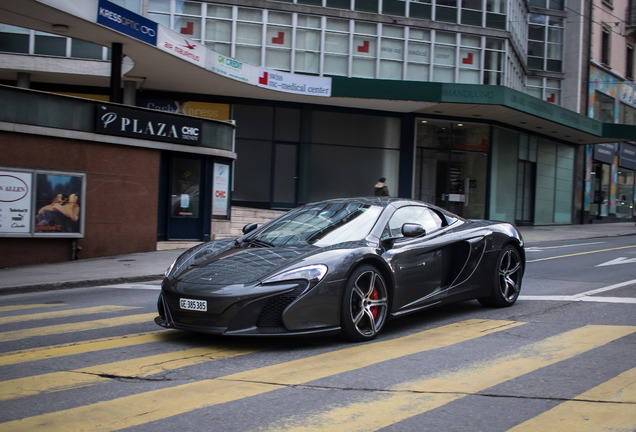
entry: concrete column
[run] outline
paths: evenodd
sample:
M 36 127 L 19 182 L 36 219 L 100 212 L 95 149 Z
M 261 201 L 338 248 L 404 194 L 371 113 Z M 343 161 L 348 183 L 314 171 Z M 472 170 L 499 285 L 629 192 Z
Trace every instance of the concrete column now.
M 136 106 L 136 82 L 129 80 L 125 80 L 123 84 L 124 88 L 123 89 L 123 104 L 127 105 Z
M 17 79 L 16 86 L 20 88 L 30 88 L 31 76 L 29 73 L 23 72 L 18 72 L 17 75 Z
M 110 101 L 116 103 L 122 103 L 121 79 L 122 71 L 123 47 L 122 43 L 113 43 L 111 49 L 112 58 L 111 59 L 110 93 Z

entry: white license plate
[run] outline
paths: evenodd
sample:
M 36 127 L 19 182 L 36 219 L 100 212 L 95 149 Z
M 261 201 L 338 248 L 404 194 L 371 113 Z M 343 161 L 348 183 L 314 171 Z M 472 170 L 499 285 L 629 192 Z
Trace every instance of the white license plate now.
M 180 298 L 180 308 L 186 310 L 201 311 L 203 312 L 207 311 L 207 301 L 182 298 Z

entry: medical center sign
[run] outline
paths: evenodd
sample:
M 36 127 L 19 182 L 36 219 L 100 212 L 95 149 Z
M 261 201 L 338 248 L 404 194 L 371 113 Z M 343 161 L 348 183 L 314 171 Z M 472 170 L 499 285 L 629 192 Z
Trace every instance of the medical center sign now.
M 154 22 L 106 0 L 99 0 L 98 6 L 97 23 L 152 45 L 156 47 L 157 41 L 158 24 Z
M 96 129 L 97 133 L 142 139 L 192 145 L 199 145 L 201 141 L 202 122 L 181 116 L 135 110 L 121 107 L 100 104 L 97 106 Z

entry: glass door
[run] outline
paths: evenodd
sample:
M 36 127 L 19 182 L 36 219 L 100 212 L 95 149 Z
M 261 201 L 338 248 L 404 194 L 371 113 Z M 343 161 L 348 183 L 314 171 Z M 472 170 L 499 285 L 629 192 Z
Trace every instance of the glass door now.
M 198 240 L 202 239 L 202 205 L 200 192 L 202 179 L 202 161 L 198 159 L 180 158 L 175 157 L 170 160 L 169 210 L 168 227 L 168 239 L 173 240 L 179 239 Z
M 415 198 L 425 202 L 431 203 L 464 217 L 471 218 L 484 218 L 487 183 L 487 154 L 476 152 L 452 152 L 417 148 Z
M 536 163 L 524 160 L 520 160 L 518 163 L 516 195 L 516 210 L 515 223 L 518 225 L 534 225 L 534 201 L 535 203 L 534 193 L 536 181 Z
M 272 202 L 274 208 L 294 208 L 297 204 L 297 184 L 298 180 L 297 167 L 297 158 L 298 148 L 297 144 L 277 143 L 275 146 L 272 180 Z

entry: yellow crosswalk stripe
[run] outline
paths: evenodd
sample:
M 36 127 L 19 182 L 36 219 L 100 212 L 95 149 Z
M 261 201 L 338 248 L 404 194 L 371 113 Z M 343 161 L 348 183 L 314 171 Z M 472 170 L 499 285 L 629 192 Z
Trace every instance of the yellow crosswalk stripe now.
M 104 338 L 82 342 L 76 342 L 52 346 L 40 347 L 31 349 L 16 351 L 0 355 L 0 366 L 5 366 L 15 364 L 81 354 L 149 343 L 165 341 L 178 337 L 181 333 L 176 331 L 173 332 L 162 330 L 157 331 Z
M 570 358 L 636 332 L 636 326 L 585 326 L 527 346 L 515 353 L 464 367 L 460 370 L 414 380 L 377 393 L 371 399 L 347 405 L 334 407 L 324 412 L 296 418 L 283 419 L 266 429 L 270 432 L 311 431 L 338 431 L 345 430 L 349 432 L 373 431 L 442 406 L 448 403 L 542 368 Z M 539 428 L 529 430 L 562 430 L 555 427 Z M 595 430 L 582 428 L 581 430 Z
M 39 336 L 46 336 L 91 330 L 109 328 L 113 327 L 152 321 L 157 314 L 154 313 L 131 315 L 76 323 L 62 324 L 21 330 L 9 331 L 0 333 L 0 342 L 14 341 Z
M 31 309 L 40 308 L 67 306 L 66 304 L 32 304 L 28 305 L 22 305 L 4 306 L 0 306 L 0 313 L 3 312 L 7 312 L 11 311 Z
M 533 432 L 543 430 L 556 430 L 563 432 L 595 431 L 630 432 L 636 431 L 636 368 L 633 368 L 604 383 L 599 385 L 576 397 L 571 401 L 565 402 L 509 430 L 509 432 Z
M 0 325 L 19 322 L 40 320 L 60 318 L 64 318 L 74 316 L 116 312 L 135 309 L 141 309 L 140 307 L 136 307 L 112 305 L 108 305 L 104 306 L 100 306 L 87 308 L 83 308 L 41 313 L 34 314 L 20 315 L 0 318 Z
M 355 346 L 314 356 L 238 373 L 220 378 L 210 379 L 124 397 L 112 400 L 32 417 L 0 424 L 0 431 L 34 431 L 38 430 L 55 431 L 98 431 L 117 430 L 162 419 L 197 409 L 264 393 L 283 387 L 297 385 L 416 353 L 452 345 L 524 324 L 519 322 L 490 320 L 469 320 L 436 328 L 400 338 Z
M 169 371 L 216 360 L 257 352 L 259 349 L 244 349 L 225 346 L 216 348 L 206 347 L 194 348 L 94 366 L 68 371 L 44 374 L 0 382 L 0 401 L 77 388 L 95 384 L 107 381 L 113 377 L 130 378 L 142 378 Z

